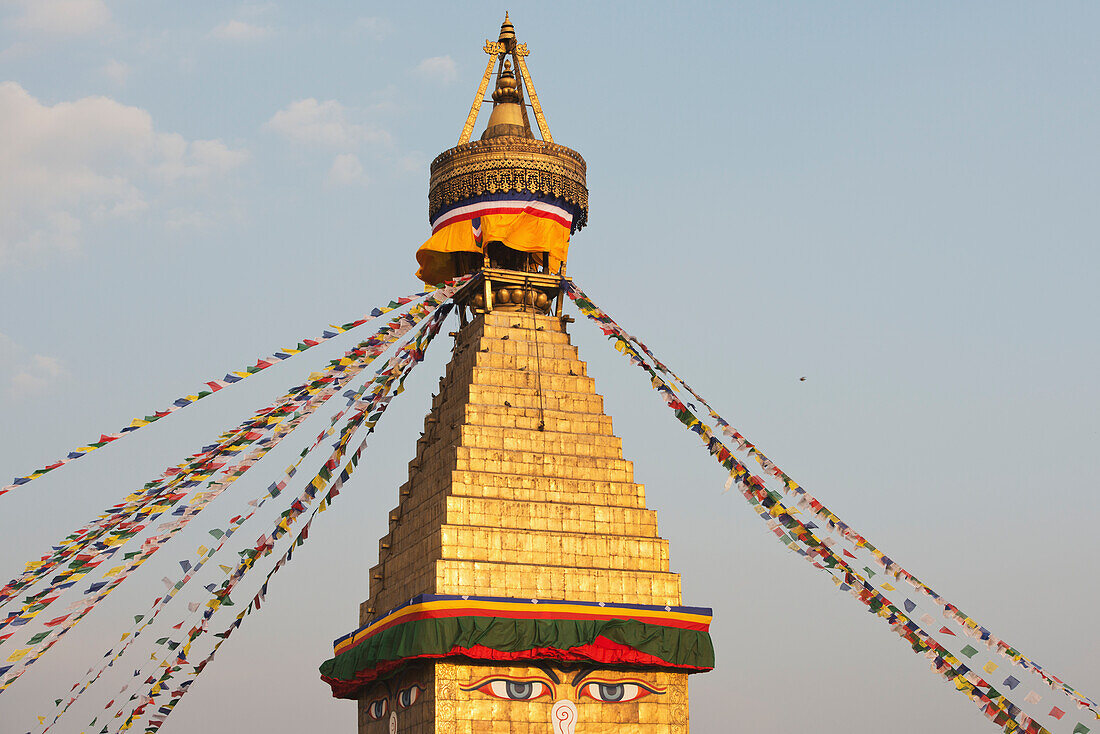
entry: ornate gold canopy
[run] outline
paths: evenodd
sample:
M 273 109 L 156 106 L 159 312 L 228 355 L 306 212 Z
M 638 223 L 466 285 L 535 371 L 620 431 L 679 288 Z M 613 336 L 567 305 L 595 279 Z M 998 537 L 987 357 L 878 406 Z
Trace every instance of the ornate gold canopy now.
M 477 196 L 511 191 L 532 193 L 562 199 L 577 210 L 572 225 L 573 232 L 587 224 L 588 194 L 586 183 L 586 165 L 582 156 L 570 148 L 554 143 L 525 62 L 528 51 L 526 44 L 517 44 L 514 27 L 506 15 L 498 41 L 486 41 L 483 50 L 490 56 L 479 88 L 456 147 L 443 152 L 432 162 L 429 192 L 429 221 L 434 220 L 441 208 Z M 497 85 L 493 95 L 493 111 L 486 129 L 480 140 L 470 140 L 495 65 L 497 69 Z M 542 139 L 535 138 L 529 123 L 525 96 L 528 96 Z M 513 65 L 519 72 L 519 79 L 512 71 Z

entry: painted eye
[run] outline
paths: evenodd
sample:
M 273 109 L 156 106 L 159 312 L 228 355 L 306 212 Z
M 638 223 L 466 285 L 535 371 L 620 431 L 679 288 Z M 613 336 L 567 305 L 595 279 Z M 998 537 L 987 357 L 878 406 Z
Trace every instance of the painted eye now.
M 591 682 L 583 685 L 580 694 L 600 702 L 617 703 L 633 701 L 657 691 L 637 683 L 631 682 Z
M 370 718 L 374 720 L 380 720 L 385 716 L 388 710 L 388 703 L 386 699 L 381 699 L 371 702 L 368 706 L 367 713 Z
M 397 701 L 399 708 L 404 709 L 408 708 L 418 700 L 423 690 L 420 686 L 415 684 L 407 688 L 400 690 L 397 695 Z
M 489 695 L 506 700 L 533 700 L 549 694 L 550 690 L 545 682 L 534 680 L 491 679 L 476 688 Z

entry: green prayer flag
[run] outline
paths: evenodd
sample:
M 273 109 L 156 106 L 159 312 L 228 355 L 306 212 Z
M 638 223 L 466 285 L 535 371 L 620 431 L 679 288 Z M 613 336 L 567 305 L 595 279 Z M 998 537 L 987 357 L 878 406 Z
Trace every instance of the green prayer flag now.
M 135 623 L 139 623 L 144 617 L 144 615 L 135 615 L 134 619 Z
M 28 642 L 29 645 L 33 645 L 37 644 L 43 640 L 47 637 L 49 633 L 48 631 L 45 631 L 35 634 Z
M 978 650 L 967 644 L 961 651 L 962 654 L 971 659 L 976 653 L 977 655 Z
M 1088 734 L 1091 730 L 1082 723 L 1078 723 L 1074 729 L 1072 734 Z

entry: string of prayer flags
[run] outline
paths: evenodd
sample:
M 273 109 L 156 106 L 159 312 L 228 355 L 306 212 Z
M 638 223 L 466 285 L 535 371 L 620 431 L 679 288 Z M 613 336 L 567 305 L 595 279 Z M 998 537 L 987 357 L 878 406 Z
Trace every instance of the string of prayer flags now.
M 933 636 L 934 618 L 926 614 L 921 616 L 923 627 L 907 615 L 919 606 L 906 598 L 904 613 L 868 581 L 873 574 L 869 566 L 857 571 L 854 566 L 856 556 L 844 549 L 835 552 L 836 539 L 821 540 L 813 531 L 822 527 L 798 520 L 799 509 L 786 507 L 780 494 L 767 488 L 763 479 L 751 473 L 693 412 L 695 406 L 679 398 L 675 389 L 658 374 L 658 370 L 674 379 L 708 410 L 714 419 L 742 450 L 753 456 L 769 475 L 781 478 L 788 491 L 807 501 L 798 504 L 823 522 L 825 532 L 836 532 L 857 551 L 870 545 L 831 513 L 821 511 L 822 506 L 781 471 L 726 423 L 702 398 L 678 378 L 639 341 L 627 333 L 572 283 L 566 283 L 566 292 L 586 317 L 600 325 L 601 330 L 629 360 L 649 373 L 650 382 L 684 426 L 699 436 L 706 449 L 730 473 L 727 489 L 734 481 L 740 485 L 743 496 L 781 542 L 820 570 L 830 573 L 835 584 L 866 606 L 869 611 L 882 618 L 917 652 L 932 661 L 932 669 L 976 703 L 988 718 L 1007 732 L 1043 733 L 1049 730 L 972 670 Z M 1021 655 L 1011 647 L 994 643 L 988 631 L 968 618 L 962 623 L 952 612 L 943 615 L 963 624 L 968 637 L 980 640 L 990 649 L 1027 669 L 1038 672 L 1032 660 L 1021 664 Z M 1057 682 L 1051 687 L 1071 698 L 1078 709 L 1090 711 L 1089 718 L 1098 718 L 1093 703 L 1050 674 L 1041 674 L 1043 680 Z M 875 549 L 874 558 L 890 577 L 905 581 L 916 590 L 927 589 L 910 575 L 905 575 L 894 561 Z M 978 649 L 965 644 L 960 654 L 969 660 L 979 653 Z M 958 610 L 937 595 L 927 594 L 942 603 L 946 613 Z M 1047 727 L 1058 723 L 1061 717 L 1048 713 L 1048 721 Z M 954 632 L 944 627 L 938 631 L 958 640 Z M 1038 703 L 1025 697 L 1026 704 Z
M 997 650 L 997 654 L 1009 658 L 1015 663 L 1038 674 L 1046 684 L 1070 697 L 1078 707 L 1085 707 L 1100 717 L 1096 703 L 1073 689 L 1055 676 L 1048 674 L 1041 665 L 1030 659 L 983 627 L 976 621 L 883 553 L 794 481 L 772 461 L 720 416 L 701 395 L 669 369 L 637 338 L 622 331 L 623 336 L 637 346 L 652 359 L 657 369 L 669 376 L 705 407 L 716 426 L 723 434 L 735 440 L 739 448 L 749 454 L 767 473 L 780 481 L 782 492 L 796 496 L 798 506 L 810 509 L 815 515 L 824 520 L 828 529 L 838 529 L 843 537 L 871 554 L 874 562 L 894 577 L 905 581 L 926 597 L 934 601 L 944 616 L 962 626 L 967 634 L 975 634 L 988 646 Z M 945 627 L 940 630 L 949 635 L 956 634 Z M 893 591 L 894 587 L 882 583 L 882 588 Z M 607 326 L 601 327 L 607 335 Z
M 254 453 L 238 464 L 233 473 L 212 491 L 198 493 L 194 502 L 182 507 L 186 510 L 179 519 L 159 526 L 159 533 L 146 539 L 137 553 L 128 555 L 128 564 L 111 569 L 107 575 L 110 581 L 93 583 L 85 591 L 85 602 L 77 613 L 71 615 L 57 626 L 50 630 L 48 638 L 39 640 L 39 647 L 32 655 L 27 657 L 19 669 L 11 671 L 0 680 L 0 692 L 7 689 L 27 669 L 74 627 L 133 572 L 152 556 L 166 542 L 182 529 L 235 479 L 273 447 L 302 420 L 310 415 L 311 411 L 304 411 L 295 417 L 293 421 L 282 426 L 270 444 L 257 447 Z M 165 583 L 170 592 L 176 590 L 171 580 L 164 578 Z M 157 513 L 149 516 L 150 522 L 156 519 Z
M 367 438 L 363 440 L 338 475 L 334 474 L 353 434 L 364 425 L 368 428 L 367 437 L 372 433 L 393 396 L 399 394 L 409 373 L 423 358 L 425 350 L 438 331 L 450 308 L 445 305 L 379 372 L 369 397 L 357 403 L 355 416 L 350 419 L 333 454 L 315 478 L 306 484 L 306 491 L 290 507 L 270 534 L 260 537 L 252 551 L 242 552 L 242 559 L 219 589 L 215 591 L 202 616 L 203 623 L 194 627 L 180 647 L 173 666 L 165 659 L 160 665 L 166 669 L 152 684 L 144 696 L 133 694 L 128 704 L 138 701 L 119 731 L 127 730 L 155 701 L 157 696 L 167 691 L 167 683 L 181 670 L 192 645 L 207 629 L 205 624 L 221 606 L 230 606 L 229 595 L 257 561 L 273 552 L 276 543 L 308 508 L 319 493 L 308 491 L 317 487 L 317 481 L 327 470 L 328 478 L 320 482 L 321 488 L 329 487 L 301 530 L 272 570 L 268 573 L 259 590 L 247 606 L 224 631 L 215 635 L 218 639 L 210 653 L 187 674 L 193 679 L 209 664 L 220 647 L 251 612 L 260 608 L 270 578 L 291 559 L 294 549 L 305 542 L 314 517 L 330 505 L 354 470 L 367 443 Z M 147 732 L 156 732 L 187 690 L 190 681 L 185 681 L 169 694 L 171 700 L 157 710 L 159 715 L 151 717 Z
M 7 604 L 15 592 L 23 590 L 45 576 L 61 563 L 75 559 L 72 573 L 89 572 L 102 562 L 103 558 L 83 551 L 106 534 L 110 535 L 105 544 L 113 547 L 141 532 L 145 524 L 130 524 L 158 502 L 174 503 L 185 495 L 171 491 L 193 486 L 225 467 L 217 462 L 223 453 L 234 454 L 249 443 L 263 440 L 264 432 L 271 430 L 317 392 L 364 367 L 355 365 L 364 358 L 369 362 L 416 324 L 400 315 L 381 328 L 371 337 L 347 352 L 342 359 L 332 360 L 324 371 L 312 374 L 308 382 L 290 389 L 284 396 L 236 428 L 222 434 L 215 443 L 182 463 L 165 471 L 159 479 L 149 483 L 140 491 L 130 495 L 121 503 L 109 508 L 91 523 L 73 532 L 53 548 L 53 553 L 28 564 L 23 574 L 0 590 L 0 608 Z M 410 313 L 421 316 L 429 312 L 417 305 Z M 108 557 L 115 551 L 99 548 L 100 554 Z M 435 298 L 433 307 L 439 304 Z
M 795 482 L 761 451 L 731 426 L 691 387 L 652 355 L 651 351 L 638 339 L 627 336 L 651 357 L 658 368 L 672 378 L 705 407 L 719 430 L 736 441 L 738 447 L 757 461 L 767 474 L 780 480 L 783 493 L 795 496 L 797 506 L 812 512 L 825 523 L 825 527 L 853 545 L 856 549 L 870 554 L 873 562 L 893 577 L 904 581 L 925 598 L 935 603 L 937 612 L 960 626 L 962 633 L 981 640 L 986 647 L 1017 665 L 1038 675 L 1047 685 L 1069 697 L 1079 709 L 1087 709 L 1100 718 L 1096 703 L 1088 698 L 996 636 L 876 547 L 832 512 L 816 498 Z M 943 625 L 938 632 L 955 637 L 956 632 Z M 896 587 L 880 581 L 880 587 L 888 591 L 894 591 Z M 846 556 L 855 558 L 849 551 L 844 551 Z M 875 573 L 867 568 L 870 577 Z
M 245 515 L 232 518 L 228 529 L 219 532 L 219 544 L 213 548 L 199 546 L 194 562 L 187 560 L 178 561 L 185 574 L 179 580 L 173 581 L 165 576 L 163 580 L 168 592 L 154 600 L 148 613 L 134 616 L 136 628 L 123 634 L 119 641 L 123 644 L 118 649 L 112 648 L 102 657 L 98 669 L 90 669 L 83 680 L 73 686 L 74 695 L 61 707 L 61 698 L 55 704 L 55 713 L 51 722 L 43 729 L 43 733 L 50 730 L 57 721 L 82 694 L 101 677 L 103 673 L 116 662 L 155 620 L 172 599 L 201 571 L 207 561 L 211 559 L 232 536 L 263 505 L 265 500 L 278 494 L 275 482 L 254 505 L 256 509 Z M 321 442 L 319 438 L 287 471 L 287 478 L 292 477 L 304 457 Z M 188 609 L 193 612 L 199 608 L 198 603 L 191 603 Z M 181 629 L 183 622 L 173 625 L 173 629 Z M 279 483 L 285 488 L 285 481 Z M 332 423 L 339 421 L 337 416 Z M 223 569 L 230 570 L 225 565 Z
M 84 456 L 168 415 L 191 405 L 203 398 L 241 381 L 269 367 L 306 351 L 330 339 L 433 292 L 434 288 L 390 301 L 388 305 L 374 308 L 369 314 L 343 325 L 330 325 L 319 338 L 303 339 L 294 347 L 284 348 L 267 357 L 257 359 L 255 364 L 242 370 L 227 373 L 222 379 L 205 382 L 206 389 L 178 398 L 166 408 L 140 418 L 136 418 L 118 432 L 109 434 L 102 434 L 97 441 L 71 450 L 66 456 L 25 476 L 16 477 L 11 484 L 0 488 L 0 496 L 68 463 Z
M 309 382 L 294 388 L 272 405 L 257 412 L 254 417 L 236 428 L 224 433 L 211 445 L 179 464 L 166 470 L 160 477 L 105 511 L 89 524 L 75 531 L 53 547 L 53 553 L 27 564 L 23 574 L 0 589 L 0 607 L 5 606 L 14 594 L 34 584 L 63 562 L 76 560 L 79 564 L 70 563 L 71 573 L 65 573 L 57 582 L 77 580 L 69 577 L 73 574 L 83 575 L 115 552 L 103 546 L 118 546 L 145 528 L 151 508 L 161 504 L 173 505 L 185 496 L 179 489 L 189 489 L 225 469 L 223 457 L 231 457 L 252 443 L 263 443 L 268 434 L 312 396 L 338 378 L 339 373 L 347 369 L 342 360 L 334 360 L 324 372 L 314 374 Z
M 28 656 L 21 656 L 18 665 L 0 669 L 0 694 L 74 626 L 89 613 L 94 606 L 112 592 L 132 572 L 156 552 L 162 544 L 179 531 L 229 483 L 241 475 L 278 442 L 274 441 L 260 447 L 247 459 L 239 464 L 226 482 L 215 492 L 198 493 L 202 500 L 193 507 L 188 507 L 180 519 L 162 526 L 161 534 L 145 540 L 136 557 L 127 556 L 129 563 L 111 570 L 109 582 L 94 584 L 87 589 L 78 612 L 50 631 L 48 637 L 40 642 L 38 648 Z M 371 338 L 372 346 L 368 348 L 369 362 L 384 351 L 396 339 L 452 295 L 457 285 L 436 292 L 426 303 L 415 306 L 411 312 L 394 320 L 399 323 L 380 338 Z M 18 621 L 35 615 L 42 609 L 37 608 L 10 619 Z M 158 507 L 158 512 L 148 515 L 149 522 L 154 519 L 166 508 Z M 347 365 L 339 363 L 339 368 L 346 373 Z M 351 375 L 345 374 L 341 379 L 348 379 Z M 305 390 L 312 396 L 316 391 Z
M 184 479 L 196 477 L 194 472 L 169 470 L 165 475 L 173 478 L 158 491 L 158 482 L 149 483 L 141 492 L 131 495 L 128 502 L 115 506 L 56 546 L 53 554 L 31 564 L 20 578 L 13 580 L 0 591 L 0 606 L 5 605 L 17 591 L 26 588 L 64 562 L 70 560 L 69 569 L 56 576 L 48 588 L 26 599 L 24 607 L 35 603 L 55 589 L 70 586 L 116 552 L 118 547 L 145 529 L 154 520 L 186 496 L 186 492 L 171 492 Z M 226 472 L 228 479 L 224 482 L 211 484 L 209 489 L 219 491 L 237 478 L 278 442 L 267 435 L 274 428 L 276 436 L 282 435 L 279 428 L 286 419 L 310 412 L 320 403 L 315 398 L 326 389 L 338 389 L 342 381 L 363 367 L 355 367 L 351 374 L 341 360 L 334 360 L 327 372 L 338 369 L 342 373 L 332 377 L 319 373 L 321 377 L 291 390 L 289 400 L 281 405 L 278 411 L 263 411 L 265 424 L 262 432 L 250 432 L 247 441 L 234 443 L 234 450 L 253 442 L 264 450 L 258 455 L 253 449 L 252 459 L 241 462 L 233 469 L 227 469 L 223 462 L 216 471 L 198 475 L 205 479 L 219 471 Z M 213 499 L 204 493 L 199 493 L 172 513 L 177 516 L 187 516 L 189 503 Z M 208 456 L 216 449 L 209 447 L 204 453 Z M 292 408 L 299 413 L 289 413 Z
M 330 419 L 330 428 L 320 433 L 311 446 L 302 451 L 297 462 L 288 469 L 283 481 L 273 483 L 262 496 L 247 503 L 255 509 L 245 515 L 232 517 L 229 529 L 212 531 L 219 539 L 219 543 L 213 548 L 200 547 L 194 563 L 185 560 L 179 563 L 186 573 L 179 581 L 173 582 L 166 578 L 164 583 L 170 588 L 166 595 L 155 600 L 149 617 L 132 635 L 128 632 L 120 639 L 126 643 L 118 652 L 111 650 L 106 653 L 98 671 L 89 670 L 84 682 L 74 685 L 73 689 L 81 688 L 76 695 L 56 714 L 50 724 L 42 732 L 48 731 L 65 712 L 76 698 L 82 693 L 119 657 L 145 628 L 149 626 L 167 604 L 198 572 L 207 561 L 214 556 L 231 536 L 270 498 L 277 497 L 286 486 L 286 481 L 294 475 L 303 458 L 333 432 L 335 425 L 346 411 L 342 410 Z M 439 305 L 452 295 L 457 286 L 438 290 L 432 297 L 395 321 L 385 343 L 377 344 L 378 350 L 371 355 L 371 359 L 380 354 L 387 346 L 429 315 L 433 316 L 429 323 L 424 325 L 419 336 L 413 340 L 413 354 L 422 354 L 422 335 L 427 329 L 433 334 L 438 330 L 438 324 L 450 307 L 439 309 Z M 215 596 L 213 603 L 208 603 L 200 628 L 205 628 L 205 623 L 219 606 L 233 606 L 227 594 L 220 598 L 218 588 L 211 584 L 207 590 Z M 404 356 L 411 348 L 406 344 L 379 372 L 392 371 L 393 366 L 408 360 Z M 316 477 L 307 487 L 306 492 L 292 504 L 292 510 L 300 506 L 304 511 L 303 501 L 309 501 L 316 493 L 310 489 L 316 482 Z M 350 408 L 366 389 L 365 384 L 360 390 L 344 392 Z M 332 477 L 328 468 L 336 464 L 331 456 L 318 475 Z M 264 535 L 258 543 L 264 546 L 280 536 L 277 528 L 270 538 Z M 156 643 L 174 649 L 181 644 L 163 638 Z M 233 579 L 236 571 L 227 566 L 221 566 Z M 201 606 L 197 604 L 189 605 L 189 611 L 196 612 Z M 285 524 L 288 513 L 284 512 L 279 525 Z M 185 655 L 191 644 L 192 638 L 180 655 Z M 341 434 L 350 438 L 345 427 Z M 346 440 L 338 452 L 346 449 Z M 383 411 L 389 398 L 384 398 Z M 358 416 L 366 415 L 361 409 Z M 183 626 L 181 621 L 175 628 Z

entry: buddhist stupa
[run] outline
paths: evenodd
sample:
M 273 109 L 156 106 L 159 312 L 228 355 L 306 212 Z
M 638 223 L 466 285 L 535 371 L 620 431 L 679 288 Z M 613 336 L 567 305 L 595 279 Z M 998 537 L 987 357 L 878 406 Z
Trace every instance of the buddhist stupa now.
M 584 159 L 575 151 L 554 143 L 524 60 L 528 53 L 506 15 L 498 40 L 485 42 L 488 64 L 457 145 L 432 162 L 428 211 L 433 233 L 417 253 L 418 275 L 429 284 L 468 274 L 474 276 L 454 298 L 462 317 L 452 356 L 432 406 L 370 577 L 368 598 L 360 607 L 358 629 L 338 639 L 320 672 L 337 697 L 357 700 L 359 733 L 472 734 L 476 732 L 685 734 L 688 730 L 688 674 L 713 668 L 709 609 L 682 606 L 679 575 L 670 571 L 668 543 L 658 535 L 655 511 L 649 510 L 586 367 L 569 339 L 561 301 L 570 237 L 587 222 L 588 204 Z M 483 134 L 471 141 L 481 104 L 494 74 L 493 108 Z M 542 137 L 536 137 L 528 119 L 529 106 Z

